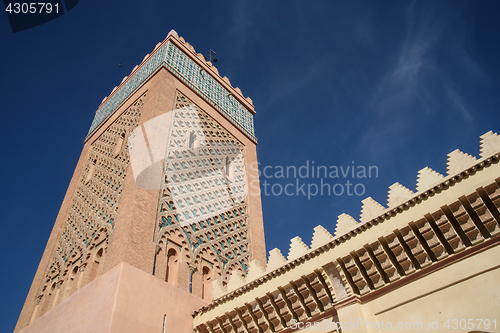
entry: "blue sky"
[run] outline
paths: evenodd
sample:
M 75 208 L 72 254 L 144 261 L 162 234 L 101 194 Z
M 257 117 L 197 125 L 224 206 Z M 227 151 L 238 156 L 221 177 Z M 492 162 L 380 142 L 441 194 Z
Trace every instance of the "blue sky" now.
M 210 48 L 217 52 L 219 72 L 253 99 L 257 113 L 254 119 L 261 167 L 316 165 L 335 166 L 377 166 L 378 178 L 324 179 L 332 185 L 345 183 L 362 184 L 363 195 L 317 195 L 309 199 L 303 195 L 270 195 L 262 197 L 267 249 L 278 247 L 286 256 L 290 239 L 298 235 L 309 245 L 314 227 L 320 224 L 333 233 L 338 214 L 347 213 L 359 220 L 362 199 L 370 196 L 386 206 L 388 187 L 397 181 L 415 191 L 417 172 L 426 166 L 446 175 L 446 155 L 457 148 L 479 157 L 479 136 L 491 130 L 499 133 L 500 47 L 500 1 L 242 1 L 212 2 L 146 1 L 142 2 L 81 0 L 73 10 L 55 20 L 31 29 L 12 34 L 6 14 L 0 14 L 0 78 L 2 129 L 0 136 L 2 147 L 0 170 L 3 175 L 1 209 L 2 230 L 0 234 L 2 255 L 0 331 L 9 333 L 14 328 L 83 145 L 95 111 L 103 99 L 173 28 L 200 52 L 207 54 Z M 264 178 L 276 191 L 297 179 Z M 305 184 L 320 184 L 320 179 L 298 179 Z

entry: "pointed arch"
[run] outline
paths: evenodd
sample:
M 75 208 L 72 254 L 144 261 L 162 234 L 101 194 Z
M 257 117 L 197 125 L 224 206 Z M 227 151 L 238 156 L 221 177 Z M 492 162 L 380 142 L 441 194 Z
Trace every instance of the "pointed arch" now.
M 202 298 L 210 302 L 212 301 L 212 288 L 213 274 L 213 270 L 208 267 L 208 266 L 204 265 L 202 269 Z
M 172 248 L 170 248 L 167 253 L 167 257 L 166 278 L 166 282 L 173 284 L 175 287 L 177 284 L 177 280 L 179 264 L 179 258 L 178 254 L 176 250 Z

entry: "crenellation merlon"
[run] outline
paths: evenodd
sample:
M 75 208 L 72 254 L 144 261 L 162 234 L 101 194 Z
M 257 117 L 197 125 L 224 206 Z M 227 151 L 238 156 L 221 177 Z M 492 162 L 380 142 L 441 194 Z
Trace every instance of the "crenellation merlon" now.
M 308 252 L 309 248 L 302 240 L 299 236 L 297 236 L 291 239 L 291 241 L 288 255 L 287 259 L 289 261 L 298 257 Z
M 274 270 L 282 265 L 287 263 L 287 261 L 279 249 L 275 248 L 269 252 L 269 256 L 267 264 L 266 271 L 269 272 Z
M 500 149 L 500 136 L 496 133 L 490 130 L 490 131 L 480 136 L 480 157 L 483 158 L 491 155 L 499 151 Z
M 241 97 L 246 100 L 242 93 L 240 89 L 236 90 L 236 88 L 232 87 L 231 83 L 227 77 L 221 77 L 219 73 L 218 74 L 218 69 L 214 66 L 212 62 L 205 60 L 205 57 L 200 53 L 196 53 L 196 52 L 193 46 L 186 42 L 185 41 L 182 37 L 177 38 L 187 50 L 191 52 L 196 58 L 202 61 L 204 65 L 210 69 L 211 71 L 215 73 L 217 77 L 221 79 L 225 82 L 227 83 L 228 87 L 225 87 L 237 92 L 237 95 Z M 253 111 L 253 105 L 254 104 L 250 103 L 252 108 L 250 111 L 256 112 Z M 164 43 L 166 42 L 165 40 Z M 251 101 L 246 101 L 249 102 Z
M 362 206 L 360 219 L 361 223 L 367 222 L 377 216 L 378 216 L 386 210 L 386 208 L 372 198 L 370 197 L 369 197 L 361 201 L 363 205 Z
M 245 284 L 245 279 L 242 275 L 241 271 L 240 271 L 236 269 L 231 272 L 230 278 L 227 285 L 227 292 L 229 292 L 235 290 L 241 286 Z
M 255 259 L 251 261 L 250 261 L 248 265 L 248 273 L 246 277 L 246 281 L 251 281 L 265 274 L 266 272 L 265 268 L 261 265 L 260 261 L 259 261 Z
M 345 213 L 342 213 L 342 214 L 338 216 L 336 226 L 335 233 L 334 233 L 336 237 L 344 234 L 351 230 L 357 226 L 358 226 L 358 222 L 351 216 Z
M 399 205 L 405 202 L 409 199 L 414 195 L 414 192 L 397 182 L 395 183 L 389 187 L 388 198 L 388 208 L 391 208 Z
M 441 174 L 428 167 L 426 167 L 418 171 L 417 182 L 417 192 L 422 192 L 426 190 L 436 183 L 441 182 L 444 178 L 445 177 Z
M 314 231 L 311 244 L 311 249 L 315 249 L 318 248 L 323 245 L 328 243 L 334 239 L 334 237 L 321 225 L 319 225 L 314 228 Z
M 457 149 L 448 154 L 447 171 L 448 175 L 454 175 L 474 165 L 477 161 L 476 157 L 472 156 Z

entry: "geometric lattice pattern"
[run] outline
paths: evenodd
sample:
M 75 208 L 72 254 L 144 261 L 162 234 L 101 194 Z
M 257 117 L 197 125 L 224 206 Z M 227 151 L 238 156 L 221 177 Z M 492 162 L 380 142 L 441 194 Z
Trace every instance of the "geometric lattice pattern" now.
M 171 192 L 181 225 L 191 224 L 226 211 L 246 198 L 247 190 L 244 162 L 238 144 L 224 141 L 214 141 L 208 146 L 205 139 L 198 114 L 194 105 L 171 111 L 171 124 L 165 159 L 165 174 L 169 184 L 163 183 L 163 187 L 168 186 Z
M 156 51 L 150 59 L 142 65 L 136 73 L 130 77 L 126 83 L 112 96 L 106 102 L 97 112 L 90 128 L 88 136 L 104 121 L 132 94 L 150 77 L 163 65 L 182 81 L 198 93 L 208 102 L 223 114 L 235 125 L 255 140 L 253 119 L 253 115 L 219 83 L 211 76 L 206 73 L 199 65 L 170 42 L 166 42 L 161 48 Z
M 217 272 L 225 278 L 234 268 L 246 273 L 248 264 L 250 258 L 248 232 L 248 218 L 246 197 L 239 197 L 229 185 L 224 184 L 224 189 L 228 194 L 229 204 L 226 209 L 209 215 L 210 217 L 202 219 L 188 225 L 184 223 L 173 198 L 172 190 L 176 191 L 174 186 L 165 185 L 160 194 L 157 219 L 156 242 L 160 247 L 171 232 L 180 233 L 187 240 L 183 249 L 188 257 L 194 262 L 199 259 L 199 254 L 207 250 L 214 254 L 215 258 L 214 266 Z M 240 142 L 200 108 L 196 106 L 204 137 L 204 148 L 209 150 L 230 144 L 239 147 L 239 151 L 244 154 L 244 148 Z M 175 109 L 185 108 L 195 104 L 177 90 Z M 206 159 L 210 164 L 210 168 L 214 173 L 221 168 L 212 157 Z M 168 178 L 169 163 L 167 158 L 165 178 L 167 184 L 176 184 L 173 180 Z M 216 185 L 214 181 L 213 185 L 215 190 L 222 184 Z M 181 177 L 181 174 L 177 173 L 173 176 Z M 208 182 L 203 186 L 211 186 Z M 208 194 L 211 188 L 206 188 Z M 244 174 L 244 170 L 239 171 Z M 194 179 L 199 181 L 204 179 Z
M 89 156 L 79 180 L 65 219 L 65 224 L 61 233 L 45 278 L 45 282 L 40 291 L 39 302 L 47 288 L 56 282 L 59 287 L 68 280 L 69 273 L 78 271 L 83 272 L 90 259 L 94 257 L 97 251 L 105 252 L 114 228 L 114 221 L 117 214 L 126 173 L 129 163 L 129 157 L 126 137 L 139 123 L 145 93 L 132 105 L 91 145 Z

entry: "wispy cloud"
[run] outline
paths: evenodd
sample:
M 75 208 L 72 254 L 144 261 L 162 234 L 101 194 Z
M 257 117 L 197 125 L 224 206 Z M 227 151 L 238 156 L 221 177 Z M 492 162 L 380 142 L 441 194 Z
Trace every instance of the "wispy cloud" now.
M 402 41 L 393 65 L 388 67 L 387 71 L 374 90 L 369 107 L 381 115 L 390 115 L 396 112 L 442 112 L 443 106 L 456 107 L 465 121 L 471 120 L 471 114 L 467 111 L 466 100 L 460 93 L 461 89 L 457 85 L 456 75 L 460 75 L 463 79 L 480 80 L 483 75 L 481 69 L 473 58 L 467 53 L 464 41 L 467 37 L 468 31 L 464 24 L 460 21 L 462 8 L 452 13 L 445 8 L 428 7 L 414 0 L 408 7 L 406 14 L 407 27 L 404 40 Z
M 409 6 L 407 12 L 407 29 L 405 38 L 400 47 L 394 64 L 388 68 L 387 72 L 380 82 L 371 100 L 371 108 L 382 114 L 397 110 L 411 104 L 411 102 L 423 95 L 421 90 L 426 89 L 424 82 L 425 74 L 437 74 L 438 70 L 435 61 L 436 44 L 438 43 L 442 28 L 439 22 L 432 21 L 432 13 L 423 14 L 416 10 L 414 1 Z
M 474 120 L 474 118 L 468 107 L 464 101 L 464 98 L 456 91 L 450 87 L 448 87 L 447 90 L 448 97 L 457 112 L 468 122 L 470 122 Z
M 437 6 L 429 6 L 413 0 L 406 10 L 406 30 L 391 64 L 386 67 L 385 73 L 380 79 L 367 103 L 367 108 L 372 114 L 375 120 L 366 130 L 361 140 L 376 152 L 386 145 L 395 144 L 394 139 L 398 138 L 397 143 L 403 145 L 406 137 L 411 136 L 413 132 L 418 132 L 427 121 L 438 114 L 441 119 L 447 119 L 464 125 L 475 120 L 462 86 L 464 83 L 479 82 L 484 75 L 479 65 L 467 51 L 465 44 L 470 32 L 462 20 L 463 8 L 445 8 Z M 391 129 L 386 131 L 380 128 Z

